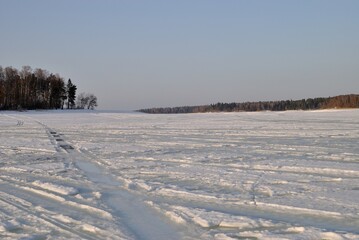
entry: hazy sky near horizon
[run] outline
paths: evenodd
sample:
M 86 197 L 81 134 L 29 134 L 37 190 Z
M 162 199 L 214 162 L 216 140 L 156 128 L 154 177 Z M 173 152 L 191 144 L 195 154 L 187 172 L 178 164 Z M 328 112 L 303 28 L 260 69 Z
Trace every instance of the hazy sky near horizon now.
M 279 0 L 263 1 L 225 0 L 161 0 L 143 1 L 121 0 L 90 1 L 84 0 L 34 0 L 30 1 L 12 0 L 0 0 L 0 65 L 20 68 L 24 65 L 29 65 L 33 68 L 42 68 L 59 74 L 66 79 L 70 78 L 78 87 L 78 92 L 91 92 L 98 96 L 100 109 L 127 110 L 151 107 L 194 105 L 227 102 L 292 99 L 333 96 L 338 94 L 359 93 L 359 0 L 305 0 L 297 1 Z

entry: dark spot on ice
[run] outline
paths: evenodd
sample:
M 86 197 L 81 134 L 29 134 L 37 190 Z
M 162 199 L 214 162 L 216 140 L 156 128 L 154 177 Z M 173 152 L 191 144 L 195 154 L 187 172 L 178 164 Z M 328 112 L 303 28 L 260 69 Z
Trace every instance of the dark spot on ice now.
M 74 148 L 70 145 L 61 145 L 59 146 L 66 150 L 73 150 Z
M 52 131 L 49 133 L 53 134 L 57 134 L 57 132 Z
M 359 187 L 355 187 L 353 188 L 351 189 L 353 190 L 359 190 Z
M 62 139 L 56 139 L 56 141 L 65 141 Z

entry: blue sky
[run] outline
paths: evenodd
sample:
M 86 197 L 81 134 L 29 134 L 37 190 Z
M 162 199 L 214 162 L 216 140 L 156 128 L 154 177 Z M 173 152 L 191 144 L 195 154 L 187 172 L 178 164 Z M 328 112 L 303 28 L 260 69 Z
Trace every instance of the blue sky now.
M 268 100 L 295 99 L 353 93 L 359 93 L 359 1 L 353 0 L 274 1 L 208 0 L 169 0 L 157 1 L 107 0 L 103 1 L 73 0 L 34 0 L 30 1 L 10 0 L 0 0 L 0 65 L 20 68 L 24 65 L 46 69 L 54 73 L 58 73 L 66 79 L 71 78 L 78 86 L 78 92 L 93 92 L 99 99 L 100 109 L 111 109 L 128 110 L 148 107 L 194 105 L 221 102 L 234 102 Z

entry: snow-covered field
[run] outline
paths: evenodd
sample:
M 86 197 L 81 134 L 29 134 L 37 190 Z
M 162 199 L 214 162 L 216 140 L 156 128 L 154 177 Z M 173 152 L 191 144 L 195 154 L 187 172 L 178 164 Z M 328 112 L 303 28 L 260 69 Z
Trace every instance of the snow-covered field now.
M 359 239 L 359 110 L 330 110 L 332 111 L 235 113 L 219 113 L 176 115 L 148 115 L 136 113 L 122 113 L 59 111 L 0 112 L 0 239 Z

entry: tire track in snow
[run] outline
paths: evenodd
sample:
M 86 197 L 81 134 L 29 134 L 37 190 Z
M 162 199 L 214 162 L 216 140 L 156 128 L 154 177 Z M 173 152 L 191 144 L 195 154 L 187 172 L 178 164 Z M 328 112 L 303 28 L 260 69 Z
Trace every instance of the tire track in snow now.
M 36 122 L 44 128 L 51 142 L 59 152 L 66 154 L 68 159 L 71 159 L 79 169 L 83 171 L 89 180 L 96 184 L 96 190 L 101 191 L 102 199 L 105 205 L 111 209 L 113 213 L 125 220 L 121 224 L 125 226 L 136 239 L 152 240 L 165 239 L 171 239 L 175 240 L 181 238 L 175 225 L 164 216 L 154 209 L 148 206 L 140 196 L 130 192 L 126 189 L 120 186 L 123 184 L 109 175 L 106 170 L 94 163 L 95 157 L 73 147 L 73 145 L 64 140 L 58 133 L 58 132 L 40 121 L 34 120 Z
M 222 164 L 212 163 L 206 163 L 206 166 L 220 168 L 229 168 L 242 170 L 247 171 L 258 172 L 261 174 L 264 172 L 270 172 L 287 173 L 297 175 L 307 175 L 312 176 L 327 177 L 337 179 L 337 178 L 348 179 L 359 179 L 359 171 L 342 169 L 336 169 L 308 167 L 303 167 L 292 165 L 293 166 L 287 165 L 273 166 L 254 164 L 234 164 L 230 163 L 224 166 Z M 182 164 L 186 164 L 196 166 L 201 166 L 204 164 L 199 162 L 200 163 L 194 162 L 190 163 L 175 159 L 171 160 L 149 159 L 142 159 L 138 158 L 138 160 L 147 161 L 154 161 L 163 163 L 176 164 L 174 163 Z
M 74 214 L 78 216 L 85 215 L 90 216 L 100 222 L 103 218 L 107 220 L 112 220 L 112 216 L 107 212 L 82 203 L 74 202 L 56 194 L 45 190 L 28 183 L 11 179 L 0 177 L 0 185 L 1 191 L 0 196 L 0 200 L 7 203 L 13 203 L 12 206 L 24 211 L 30 216 L 38 218 L 48 222 L 53 225 L 67 232 L 72 232 L 81 239 L 92 239 L 107 238 L 106 234 L 102 234 L 106 231 L 87 223 L 79 221 L 71 218 Z M 59 221 L 53 218 L 60 215 L 63 215 L 65 219 L 69 224 Z M 112 239 L 123 239 L 126 237 L 120 237 L 112 234 Z M 47 212 L 38 211 L 37 207 L 35 206 L 39 206 Z M 3 195 L 8 196 L 6 199 Z
M 82 211 L 85 213 L 90 214 L 94 216 L 98 216 L 99 215 L 109 219 L 113 219 L 112 218 L 111 214 L 101 209 L 96 208 L 86 204 L 83 202 L 73 201 L 66 198 L 64 197 L 66 196 L 61 196 L 52 191 L 42 188 L 32 184 L 24 183 L 19 181 L 6 179 L 0 177 L 2 181 L 7 183 L 16 188 L 15 192 L 20 191 L 24 191 L 34 193 L 40 196 L 45 197 L 50 201 L 58 202 L 59 203 L 66 206 L 67 208 L 71 208 L 74 211 Z
M 215 198 L 198 199 L 198 196 L 190 195 L 185 192 L 182 195 L 179 191 L 178 193 L 172 191 L 169 193 L 159 191 L 152 194 L 149 198 L 153 202 L 183 206 L 193 208 L 205 209 L 208 211 L 215 211 L 234 215 L 259 218 L 275 221 L 297 224 L 310 227 L 317 227 L 323 229 L 338 231 L 348 231 L 354 233 L 359 234 L 359 218 L 356 214 L 348 215 L 342 214 L 338 212 L 334 212 L 283 205 L 274 204 L 256 201 L 256 204 L 243 201 L 222 201 L 225 199 Z
M 49 217 L 42 213 L 40 213 L 34 209 L 28 206 L 25 206 L 15 202 L 13 197 L 18 198 L 15 196 L 9 195 L 11 200 L 7 199 L 0 195 L 0 200 L 5 203 L 14 207 L 32 216 L 42 220 L 43 221 L 48 224 L 53 226 L 60 231 L 67 232 L 80 238 L 81 238 L 93 240 L 99 239 L 98 238 L 88 234 L 84 232 L 78 231 L 74 229 L 74 226 L 70 226 L 64 223 Z

